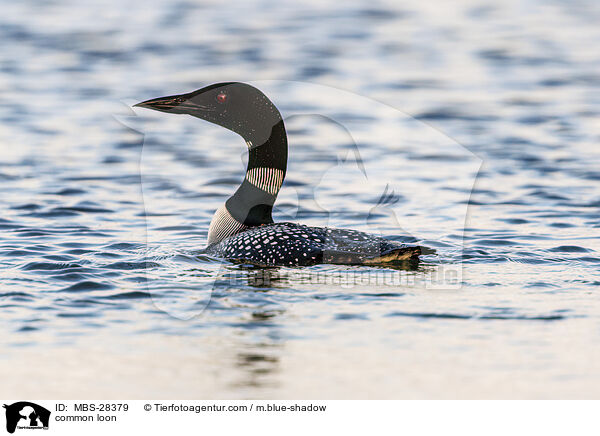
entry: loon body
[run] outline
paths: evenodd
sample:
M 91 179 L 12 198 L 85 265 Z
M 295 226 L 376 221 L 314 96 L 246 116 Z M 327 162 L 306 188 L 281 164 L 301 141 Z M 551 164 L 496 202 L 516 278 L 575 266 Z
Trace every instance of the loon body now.
M 296 265 L 301 266 L 325 263 L 333 264 L 374 265 L 408 260 L 420 254 L 420 248 L 405 246 L 358 231 L 307 226 L 294 223 L 283 222 L 254 227 L 236 234 L 208 247 L 207 254 L 236 261 L 249 262 L 260 265 Z
M 237 190 L 215 214 L 209 228 L 207 254 L 238 262 L 244 262 L 265 266 L 285 265 L 289 266 L 327 263 L 332 264 L 372 265 L 395 263 L 418 258 L 422 250 L 417 246 L 408 246 L 365 233 L 351 230 L 311 227 L 294 223 L 273 223 L 272 208 L 285 177 L 287 162 L 287 136 L 283 120 L 277 108 L 262 92 L 248 84 L 236 82 L 228 82 L 211 85 L 188 94 L 176 95 L 149 100 L 134 105 L 164 112 L 191 115 L 219 125 L 237 133 L 245 140 L 249 151 L 248 166 L 245 178 Z

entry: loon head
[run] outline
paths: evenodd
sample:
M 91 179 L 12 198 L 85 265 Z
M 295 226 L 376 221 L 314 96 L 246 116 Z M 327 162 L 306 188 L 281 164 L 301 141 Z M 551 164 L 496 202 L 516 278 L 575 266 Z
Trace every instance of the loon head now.
M 258 89 L 250 85 L 239 82 L 226 82 L 210 85 L 186 94 L 167 96 L 144 101 L 133 106 L 147 108 L 163 112 L 179 114 L 188 114 L 226 128 L 240 135 L 251 144 L 260 145 L 268 139 L 274 126 L 282 121 L 281 115 L 273 103 Z

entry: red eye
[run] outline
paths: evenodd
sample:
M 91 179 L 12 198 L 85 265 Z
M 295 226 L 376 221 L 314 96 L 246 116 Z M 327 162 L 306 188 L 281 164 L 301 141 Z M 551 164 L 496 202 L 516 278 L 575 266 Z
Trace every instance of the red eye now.
M 227 94 L 223 93 L 219 93 L 216 98 L 219 103 L 223 103 L 226 102 L 227 98 Z

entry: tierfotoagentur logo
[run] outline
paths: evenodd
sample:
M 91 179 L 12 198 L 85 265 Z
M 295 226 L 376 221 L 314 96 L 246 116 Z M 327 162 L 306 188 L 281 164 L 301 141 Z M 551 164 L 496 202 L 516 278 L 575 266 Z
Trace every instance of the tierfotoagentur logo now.
M 21 401 L 8 405 L 4 405 L 6 417 L 6 429 L 10 434 L 14 433 L 16 429 L 23 430 L 48 429 L 51 412 L 45 408 L 35 403 L 25 401 Z

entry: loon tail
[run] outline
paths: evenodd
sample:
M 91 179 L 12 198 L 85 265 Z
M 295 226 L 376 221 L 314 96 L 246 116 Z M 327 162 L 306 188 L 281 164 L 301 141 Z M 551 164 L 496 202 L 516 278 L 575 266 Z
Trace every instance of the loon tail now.
M 375 265 L 389 263 L 400 262 L 409 260 L 417 258 L 422 252 L 421 247 L 417 246 L 412 247 L 407 247 L 397 248 L 393 249 L 381 254 L 381 255 L 370 258 L 363 261 L 363 264 L 368 265 Z
M 422 252 L 421 247 L 417 246 L 394 248 L 375 256 L 365 258 L 364 254 L 340 251 L 332 250 L 325 250 L 322 254 L 322 262 L 330 264 L 368 265 L 378 265 L 402 262 L 417 259 Z

